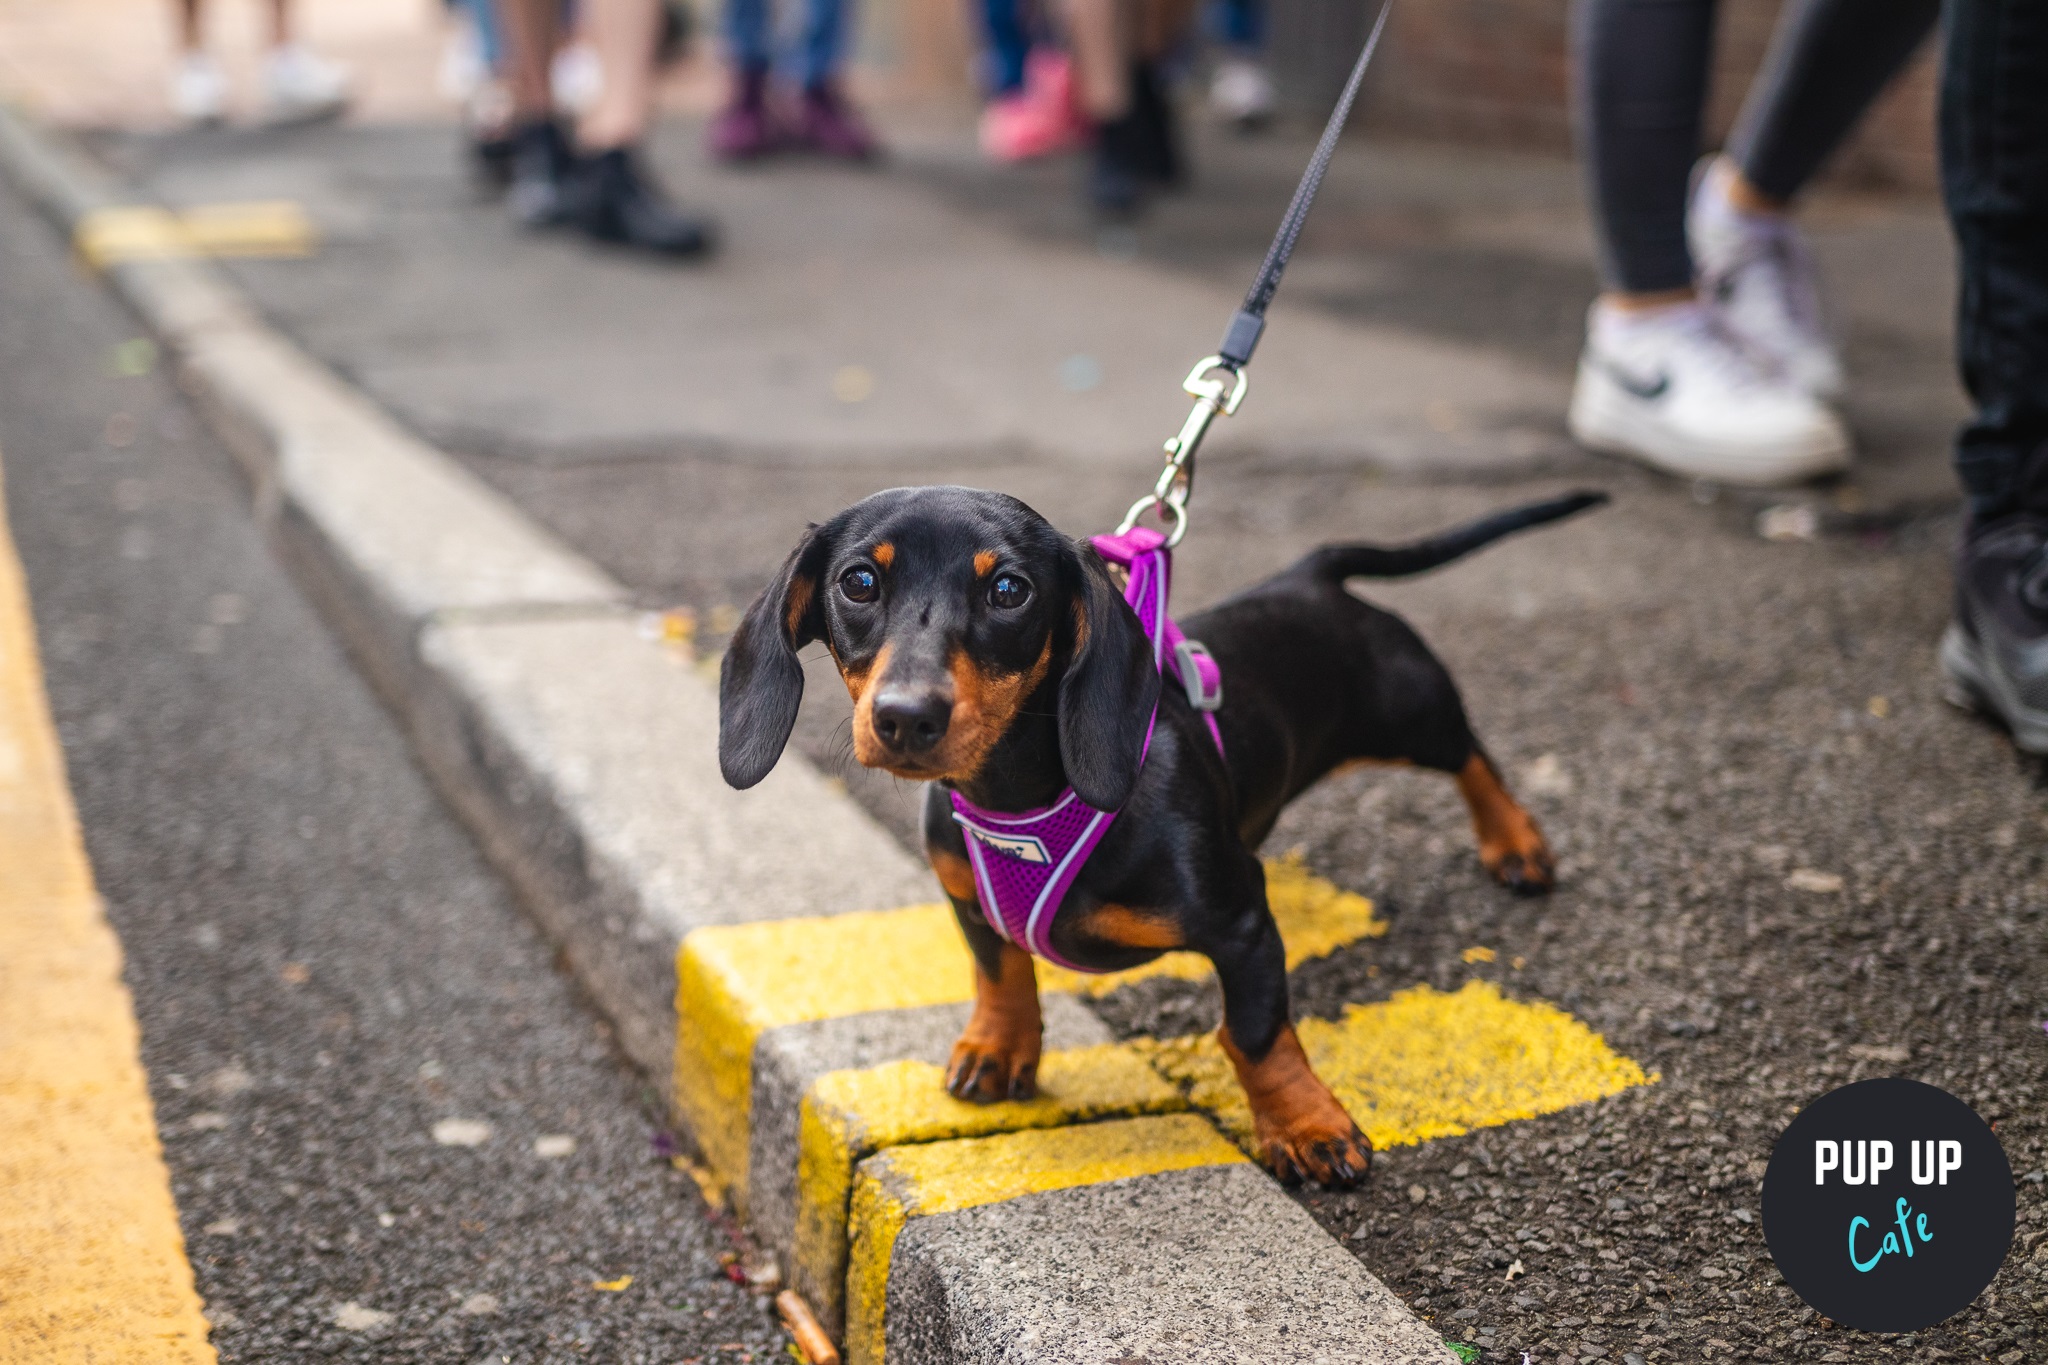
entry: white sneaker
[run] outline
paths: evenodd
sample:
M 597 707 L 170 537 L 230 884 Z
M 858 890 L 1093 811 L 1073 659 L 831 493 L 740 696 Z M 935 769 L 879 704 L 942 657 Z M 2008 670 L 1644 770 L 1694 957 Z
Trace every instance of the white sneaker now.
M 1751 352 L 1781 370 L 1793 382 L 1819 398 L 1838 397 L 1844 388 L 1844 370 L 1821 313 L 1816 268 L 1803 236 L 1787 217 L 1746 214 L 1727 202 L 1726 186 L 1734 171 L 1717 158 L 1697 177 L 1687 217 L 1687 232 L 1703 299 L 1717 312 L 1726 328 Z
M 336 117 L 346 109 L 350 96 L 350 76 L 345 68 L 319 57 L 294 43 L 272 49 L 264 58 L 262 75 L 268 119 L 276 123 L 306 123 Z
M 1748 355 L 1719 322 L 1718 314 L 1696 303 L 1634 315 L 1596 303 L 1589 314 L 1588 333 L 1568 417 L 1572 436 L 1590 448 L 1630 456 L 1677 475 L 1737 484 L 1774 486 L 1846 469 L 1851 446 L 1839 418 L 1808 392 Z
M 173 110 L 179 119 L 189 124 L 208 125 L 221 122 L 225 116 L 227 100 L 227 82 L 217 63 L 204 52 L 190 52 L 181 58 L 171 80 L 170 100 Z
M 1247 129 L 1261 126 L 1272 117 L 1276 102 L 1275 87 L 1266 70 L 1257 62 L 1241 57 L 1225 57 L 1218 62 L 1211 81 L 1209 99 L 1212 110 L 1238 127 Z

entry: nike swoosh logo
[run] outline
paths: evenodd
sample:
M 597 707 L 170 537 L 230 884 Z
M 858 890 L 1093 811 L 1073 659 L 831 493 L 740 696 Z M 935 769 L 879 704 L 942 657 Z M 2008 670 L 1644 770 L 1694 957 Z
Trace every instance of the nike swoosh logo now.
M 1663 396 L 1670 387 L 1670 378 L 1667 372 L 1659 371 L 1653 379 L 1645 379 L 1631 374 L 1612 362 L 1601 360 L 1599 365 L 1617 383 L 1633 395 L 1646 401 L 1653 401 Z

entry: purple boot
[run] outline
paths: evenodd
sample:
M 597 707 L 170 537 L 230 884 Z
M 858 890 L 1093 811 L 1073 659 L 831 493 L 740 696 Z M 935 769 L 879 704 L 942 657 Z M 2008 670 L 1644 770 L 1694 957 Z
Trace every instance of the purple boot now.
M 766 67 L 741 67 L 736 73 L 733 98 L 712 123 L 709 134 L 709 149 L 715 159 L 730 163 L 755 160 L 776 150 L 779 143 L 777 130 L 768 110 L 767 97 L 768 72 Z
M 834 83 L 828 80 L 805 88 L 799 109 L 795 134 L 800 144 L 828 157 L 856 162 L 873 160 L 879 153 L 878 144 L 864 122 L 845 100 Z

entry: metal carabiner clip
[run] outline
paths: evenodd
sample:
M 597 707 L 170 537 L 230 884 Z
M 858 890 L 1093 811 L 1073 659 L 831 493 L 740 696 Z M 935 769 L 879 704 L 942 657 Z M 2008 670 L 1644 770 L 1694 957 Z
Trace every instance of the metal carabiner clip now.
M 1244 370 L 1233 366 L 1219 355 L 1211 355 L 1198 362 L 1189 373 L 1182 387 L 1196 402 L 1180 432 L 1166 442 L 1164 448 L 1171 464 L 1178 468 L 1184 467 L 1198 447 L 1210 423 L 1216 415 L 1232 416 L 1239 409 L 1248 389 L 1248 376 Z
M 1134 503 L 1115 534 L 1126 534 L 1145 510 L 1155 506 L 1166 509 L 1162 515 L 1173 522 L 1165 544 L 1176 547 L 1188 529 L 1189 466 L 1210 424 L 1218 414 L 1231 416 L 1239 409 L 1249 386 L 1245 372 L 1214 354 L 1197 363 L 1184 381 L 1182 389 L 1197 400 L 1180 432 L 1164 444 L 1167 460 L 1153 491 Z

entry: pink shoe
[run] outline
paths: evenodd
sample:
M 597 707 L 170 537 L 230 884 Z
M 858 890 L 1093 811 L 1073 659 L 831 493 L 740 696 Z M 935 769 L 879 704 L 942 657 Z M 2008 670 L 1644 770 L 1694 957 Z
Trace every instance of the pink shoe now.
M 709 150 L 715 159 L 728 163 L 754 160 L 776 150 L 779 142 L 778 131 L 767 107 L 767 73 L 765 69 L 743 69 L 737 72 L 732 100 L 715 118 L 709 131 Z
M 879 149 L 873 135 L 832 83 L 826 82 L 805 89 L 797 115 L 796 141 L 823 155 L 849 161 L 866 161 L 875 158 Z
M 980 146 L 993 161 L 1014 162 L 1046 156 L 1086 144 L 1090 129 L 1074 105 L 1072 66 L 1067 54 L 1047 48 L 1034 48 L 1027 58 L 1025 88 L 993 101 L 985 108 L 980 125 Z

